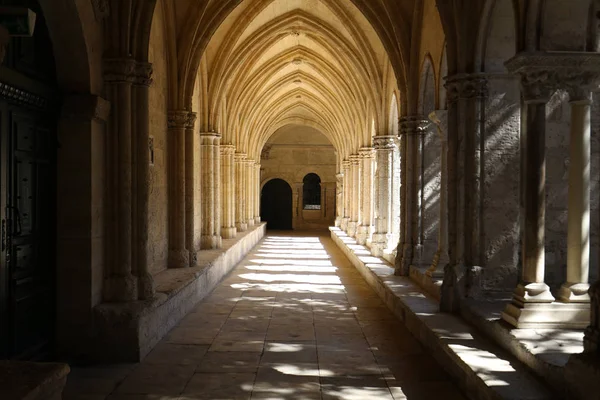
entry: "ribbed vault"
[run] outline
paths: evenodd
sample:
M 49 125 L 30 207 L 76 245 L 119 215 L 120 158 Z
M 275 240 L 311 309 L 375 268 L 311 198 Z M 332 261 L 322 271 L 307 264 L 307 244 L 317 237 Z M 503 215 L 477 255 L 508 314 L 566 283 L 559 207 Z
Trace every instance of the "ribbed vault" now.
M 371 146 L 371 137 L 375 134 L 385 134 L 388 130 L 390 94 L 398 89 L 392 64 L 380 35 L 360 9 L 351 0 L 244 0 L 232 9 L 205 45 L 198 32 L 199 26 L 190 25 L 180 33 L 179 52 L 185 51 L 186 45 L 190 50 L 189 57 L 180 57 L 179 80 L 184 83 L 199 49 L 205 49 L 199 61 L 195 78 L 198 90 L 194 93 L 188 93 L 194 86 L 188 83 L 181 90 L 191 96 L 200 97 L 200 130 L 217 132 L 223 135 L 222 144 L 235 144 L 237 151 L 248 154 L 248 158 L 259 159 L 262 148 L 272 133 L 289 123 L 309 125 L 324 133 L 335 147 L 340 157 L 345 158 L 362 147 Z M 194 13 L 195 5 L 189 5 L 187 14 Z M 197 37 L 195 41 L 189 42 L 189 36 Z

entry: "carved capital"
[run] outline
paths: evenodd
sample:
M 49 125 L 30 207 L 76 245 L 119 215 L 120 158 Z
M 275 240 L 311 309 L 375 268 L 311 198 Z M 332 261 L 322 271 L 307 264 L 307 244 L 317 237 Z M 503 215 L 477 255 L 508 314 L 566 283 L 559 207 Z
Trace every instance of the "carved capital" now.
M 371 147 L 364 147 L 359 149 L 359 153 L 358 154 L 361 159 L 373 159 L 375 155 L 375 149 Z
M 342 168 L 345 169 L 349 169 L 351 165 L 351 162 L 348 158 L 347 160 L 343 160 L 342 163 Z
M 184 129 L 188 127 L 189 123 L 190 116 L 190 112 L 182 110 L 174 110 L 168 112 L 167 122 L 168 124 L 168 128 L 180 129 Z
M 426 133 L 430 125 L 430 121 L 426 119 L 422 116 L 418 115 L 419 116 L 415 116 L 403 117 L 400 121 L 400 131 L 401 135 L 421 135 Z
M 235 146 L 230 144 L 225 144 L 220 146 L 221 151 L 221 155 L 226 156 L 234 155 L 235 151 Z
M 357 154 L 352 154 L 354 155 L 350 155 L 349 160 L 350 164 L 354 166 L 355 165 L 359 165 L 361 160 L 361 156 Z
M 235 162 L 238 163 L 243 163 L 247 156 L 247 154 L 246 153 L 236 152 L 234 155 Z
M 376 151 L 385 150 L 391 150 L 395 149 L 398 145 L 398 140 L 397 136 L 374 136 L 373 141 L 374 147 Z
M 89 94 L 79 94 L 75 95 L 71 95 L 64 98 L 62 112 L 63 118 L 70 119 L 80 120 L 84 122 L 95 120 L 93 121 L 103 122 L 107 121 L 110 113 L 111 106 L 110 102 L 102 98 L 102 97 Z
M 197 114 L 194 112 L 188 112 L 187 114 L 187 118 L 185 122 L 185 128 L 189 130 L 193 130 L 195 126 L 195 123 L 197 119 Z
M 110 13 L 109 2 L 108 0 L 91 0 L 96 20 L 100 21 L 103 19 L 108 17 Z
M 488 80 L 486 76 L 482 74 L 459 74 L 446 78 L 447 99 L 448 103 L 453 103 L 461 99 L 468 99 L 485 98 L 488 94 Z
M 136 79 L 136 71 L 137 65 L 136 61 L 130 58 L 109 58 L 104 60 L 104 78 L 106 83 L 133 83 Z
M 134 83 L 139 86 L 151 86 L 153 81 L 152 77 L 153 71 L 153 67 L 151 63 L 143 62 L 137 62 L 135 68 L 134 75 L 135 73 L 134 79 Z
M 219 144 L 219 141 L 221 137 L 221 135 L 217 133 L 213 132 L 201 132 L 200 135 L 200 141 L 201 145 L 212 145 Z

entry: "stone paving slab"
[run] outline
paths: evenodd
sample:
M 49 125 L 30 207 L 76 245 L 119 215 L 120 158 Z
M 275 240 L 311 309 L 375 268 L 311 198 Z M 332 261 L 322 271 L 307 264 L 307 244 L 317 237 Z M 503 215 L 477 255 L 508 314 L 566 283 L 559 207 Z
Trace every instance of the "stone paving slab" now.
M 217 288 L 177 325 L 141 363 L 133 365 L 85 368 L 74 367 L 65 391 L 65 400 L 196 400 L 200 399 L 367 400 L 414 400 L 440 398 L 455 400 L 467 400 L 437 362 L 395 317 L 328 236 L 294 234 L 269 235 L 219 284 Z

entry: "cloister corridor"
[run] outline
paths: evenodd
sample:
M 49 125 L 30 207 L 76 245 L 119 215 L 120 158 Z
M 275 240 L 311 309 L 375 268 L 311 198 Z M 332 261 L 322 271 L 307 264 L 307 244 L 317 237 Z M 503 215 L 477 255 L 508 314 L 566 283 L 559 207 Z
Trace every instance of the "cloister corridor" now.
M 73 366 L 64 393 L 64 400 L 136 400 L 265 399 L 305 400 L 312 399 L 377 400 L 394 399 L 422 400 L 440 398 L 451 400 L 465 399 L 445 372 L 385 306 L 326 233 L 270 232 L 207 298 L 179 323 L 141 363 L 89 368 Z

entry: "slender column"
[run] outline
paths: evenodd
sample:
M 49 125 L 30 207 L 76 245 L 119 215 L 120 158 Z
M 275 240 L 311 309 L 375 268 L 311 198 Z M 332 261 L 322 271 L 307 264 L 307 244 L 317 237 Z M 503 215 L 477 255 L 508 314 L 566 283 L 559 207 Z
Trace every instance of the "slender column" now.
M 150 162 L 149 155 L 149 88 L 152 83 L 152 64 L 139 62 L 136 64 L 134 89 L 135 105 L 135 130 L 134 134 L 135 142 L 134 148 L 135 170 L 135 210 L 136 222 L 133 240 L 135 244 L 135 273 L 138 279 L 138 298 L 144 300 L 152 298 L 155 292 L 154 281 L 148 269 L 148 248 L 149 242 L 148 238 L 149 204 L 149 166 Z
M 197 235 L 199 222 L 197 216 L 198 206 L 195 201 L 195 195 L 197 174 L 194 170 L 195 166 L 195 158 L 198 156 L 195 154 L 197 135 L 195 129 L 196 114 L 189 112 L 187 118 L 185 125 L 185 230 L 186 246 L 189 256 L 189 266 L 194 267 L 197 262 L 197 256 L 200 249 L 200 239 Z
M 348 232 L 348 226 L 351 218 L 350 215 L 351 187 L 351 162 L 348 160 L 344 160 L 342 163 L 343 175 L 344 179 L 343 190 L 343 196 L 342 215 L 341 228 L 343 231 Z
M 343 205 L 344 193 L 344 187 L 343 180 L 344 182 L 344 177 L 343 173 L 337 173 L 336 176 L 336 207 L 335 211 L 336 215 L 335 224 L 336 227 L 342 227 L 343 212 L 344 204 Z
M 406 221 L 404 225 L 404 241 L 403 245 L 400 269 L 403 275 L 408 275 L 411 266 L 418 255 L 421 244 L 421 237 L 420 228 L 421 224 L 420 207 L 422 192 L 421 172 L 422 150 L 422 144 L 423 136 L 427 130 L 429 122 L 420 116 L 405 117 L 401 121 L 401 135 L 405 136 L 407 149 L 406 154 L 406 192 L 405 205 Z
M 109 213 L 108 236 L 112 238 L 107 256 L 107 273 L 105 277 L 104 292 L 104 301 L 115 302 L 135 301 L 138 297 L 138 279 L 132 275 L 132 232 L 133 226 L 132 213 L 132 86 L 136 65 L 134 59 L 105 59 L 104 72 L 107 86 L 108 99 L 112 106 L 112 113 L 108 128 L 109 136 L 107 153 L 109 158 L 109 171 L 108 184 L 110 188 L 111 202 Z
M 523 130 L 525 148 L 521 152 L 524 168 L 522 175 L 526 182 L 522 187 L 524 191 L 523 195 L 524 209 L 522 247 L 522 277 L 514 293 L 512 303 L 508 305 L 502 315 L 504 320 L 516 327 L 523 327 L 534 326 L 543 320 L 541 309 L 531 306 L 553 302 L 554 298 L 544 281 L 545 267 L 545 224 L 546 166 L 545 147 L 546 125 L 546 105 L 553 91 L 548 82 L 535 75 L 524 72 L 521 77 L 522 91 L 525 105 L 522 115 L 524 122 Z
M 249 228 L 255 226 L 254 211 L 254 190 L 255 184 L 254 167 L 255 161 L 251 159 L 247 159 L 245 164 L 245 168 L 244 172 L 246 179 L 247 184 L 245 188 L 246 204 L 246 218 L 247 224 Z
M 220 137 L 217 133 L 212 132 L 200 133 L 201 180 L 202 198 L 201 208 L 202 207 L 201 249 L 213 249 L 218 248 L 219 242 L 219 238 L 214 234 L 217 230 L 215 225 L 217 221 L 215 220 L 216 210 L 215 197 L 216 199 L 215 165 L 215 161 L 214 157 L 215 153 L 214 147 L 215 143 Z
M 6 51 L 7 48 L 10 42 L 10 36 L 8 30 L 4 27 L 0 25 L 0 64 L 2 64 L 5 57 Z
M 562 285 L 557 298 L 564 302 L 573 302 L 588 303 L 590 299 L 588 294 L 589 286 L 590 224 L 590 172 L 591 100 L 590 93 L 578 90 L 571 92 L 571 121 L 569 177 L 568 208 L 567 267 L 567 281 Z
M 374 200 L 375 198 L 375 232 L 373 235 L 371 251 L 376 256 L 382 256 L 385 251 L 389 249 L 393 230 L 392 225 L 393 216 L 392 213 L 392 203 L 394 154 L 397 150 L 398 144 L 398 138 L 395 136 L 375 136 L 373 139 L 377 162 L 375 177 Z
M 247 184 L 245 175 L 244 177 L 246 158 L 246 153 L 235 153 L 234 157 L 235 163 L 235 183 L 236 205 L 236 227 L 238 232 L 244 232 L 248 229 L 246 213 L 246 193 L 245 188 Z
M 261 223 L 260 208 L 260 204 L 261 199 L 260 192 L 261 176 L 260 178 L 261 170 L 261 164 L 257 162 L 255 165 L 255 174 L 254 197 L 255 198 L 254 205 L 254 213 L 255 225 L 259 225 Z
M 357 238 L 357 243 L 363 245 L 370 243 L 374 227 L 373 226 L 373 173 L 375 152 L 373 148 L 361 148 L 359 152 L 361 171 L 360 178 L 359 176 L 361 190 L 359 200 L 361 202 L 360 213 L 360 226 L 358 227 Z
M 440 190 L 438 238 L 438 247 L 431 266 L 425 274 L 433 278 L 442 278 L 444 275 L 444 267 L 448 264 L 449 260 L 447 248 L 447 221 L 448 223 L 447 192 L 447 131 L 446 110 L 438 110 L 429 115 L 430 120 L 436 125 L 441 144 L 441 179 Z
M 221 194 L 221 188 L 222 184 L 221 179 L 221 135 L 217 135 L 214 140 L 213 145 L 213 192 L 214 196 L 213 205 L 213 216 L 214 220 L 213 229 L 214 227 L 213 235 L 216 241 L 216 248 L 222 248 L 222 243 L 221 228 L 222 224 L 221 201 L 222 203 Z
M 360 157 L 357 155 L 351 155 L 350 158 L 351 183 L 350 188 L 350 220 L 348 224 L 348 235 L 351 237 L 355 237 L 360 223 L 359 218 L 360 205 L 359 204 L 360 199 L 359 196 L 361 188 L 360 187 Z
M 235 224 L 235 195 L 234 191 L 235 187 L 235 172 L 234 159 L 235 147 L 232 145 L 221 145 L 221 197 L 222 223 L 221 234 L 224 239 L 228 239 L 235 238 L 237 231 Z

